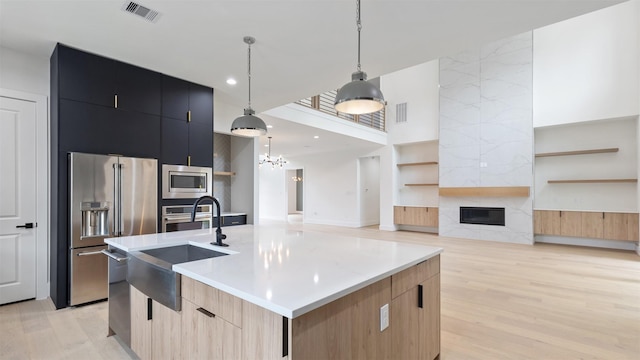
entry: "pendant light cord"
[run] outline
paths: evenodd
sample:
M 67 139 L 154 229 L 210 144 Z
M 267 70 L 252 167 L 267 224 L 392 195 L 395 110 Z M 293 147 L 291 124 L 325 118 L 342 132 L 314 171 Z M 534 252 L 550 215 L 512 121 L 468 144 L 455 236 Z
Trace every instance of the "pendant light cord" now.
M 360 9 L 360 0 L 356 0 L 357 7 L 356 12 L 356 20 L 358 36 L 357 42 L 358 40 L 357 65 L 357 71 L 360 72 L 361 70 L 360 50 L 361 32 L 362 26 L 361 22 Z
M 248 43 L 248 108 L 251 109 L 251 43 Z

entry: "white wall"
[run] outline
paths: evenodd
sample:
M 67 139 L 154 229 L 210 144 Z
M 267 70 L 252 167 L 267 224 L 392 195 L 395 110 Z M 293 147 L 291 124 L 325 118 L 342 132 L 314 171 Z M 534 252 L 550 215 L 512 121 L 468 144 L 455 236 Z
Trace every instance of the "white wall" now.
M 22 91 L 36 94 L 49 96 L 50 90 L 49 71 L 50 73 L 49 58 L 41 58 L 18 52 L 4 47 L 0 47 L 0 88 Z
M 359 194 L 360 222 L 360 226 L 368 226 L 380 223 L 380 156 L 370 156 L 359 158 L 359 170 L 358 174 L 359 182 Z
M 286 188 L 286 178 L 287 170 L 278 168 L 273 169 L 271 166 L 263 166 L 258 168 L 259 182 L 259 204 L 260 218 L 273 220 L 286 221 L 288 213 L 288 200 Z
M 636 178 L 638 157 L 637 128 L 637 116 L 620 120 L 595 121 L 540 128 L 535 129 L 535 145 L 536 153 L 605 148 L 619 148 L 619 152 L 601 154 L 536 158 L 535 185 L 535 209 L 582 210 L 633 212 L 639 211 L 636 193 L 637 183 L 559 184 L 548 184 L 547 180 L 578 179 L 587 179 Z
M 14 51 L 0 46 L 0 95 L 20 98 L 36 102 L 36 139 L 37 169 L 36 192 L 36 221 L 39 225 L 36 230 L 36 298 L 41 299 L 49 296 L 49 222 L 50 205 L 49 200 L 49 111 L 48 101 L 49 97 L 49 59 L 36 57 Z
M 640 43 L 638 9 L 640 2 L 631 1 L 542 28 L 534 31 L 534 121 L 534 127 L 637 115 L 640 107 L 639 99 Z
M 296 183 L 293 179 L 296 175 L 296 169 L 292 170 L 286 170 L 286 174 L 285 179 L 287 183 L 287 212 L 290 214 L 296 212 L 297 188 Z
M 439 95 L 439 78 L 438 59 L 418 65 L 380 77 L 381 89 L 387 102 L 386 120 L 389 144 L 400 144 L 433 140 L 438 139 Z M 407 122 L 396 124 L 396 104 L 407 103 Z

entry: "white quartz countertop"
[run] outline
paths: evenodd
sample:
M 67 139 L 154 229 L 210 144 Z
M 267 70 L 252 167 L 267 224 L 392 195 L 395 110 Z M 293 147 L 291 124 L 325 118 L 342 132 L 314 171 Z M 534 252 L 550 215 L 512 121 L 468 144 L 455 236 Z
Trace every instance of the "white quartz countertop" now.
M 215 238 L 215 229 L 194 230 L 105 239 L 106 243 L 128 252 L 184 244 L 190 244 L 207 247 L 231 255 L 173 265 L 173 270 L 187 276 L 289 318 L 294 318 L 441 253 L 441 248 L 405 243 L 340 236 L 318 232 L 290 230 L 283 225 L 243 225 L 222 229 L 227 236 L 225 241 L 230 247 L 220 247 L 209 245 Z

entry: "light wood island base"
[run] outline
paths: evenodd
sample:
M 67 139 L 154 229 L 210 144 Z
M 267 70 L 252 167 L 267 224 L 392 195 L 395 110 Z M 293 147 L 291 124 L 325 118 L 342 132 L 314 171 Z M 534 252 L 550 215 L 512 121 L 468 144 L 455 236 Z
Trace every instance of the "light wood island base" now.
M 132 331 L 132 348 L 142 359 L 161 358 L 211 359 L 435 359 L 440 354 L 440 256 L 436 255 L 428 260 L 372 284 L 293 319 L 288 318 L 182 275 L 182 311 L 167 314 L 154 308 L 165 307 L 149 299 L 132 287 Z M 389 327 L 380 331 L 380 310 L 387 303 L 389 307 Z M 148 319 L 149 302 L 153 303 L 152 316 Z M 154 353 L 152 349 L 162 349 L 162 354 Z

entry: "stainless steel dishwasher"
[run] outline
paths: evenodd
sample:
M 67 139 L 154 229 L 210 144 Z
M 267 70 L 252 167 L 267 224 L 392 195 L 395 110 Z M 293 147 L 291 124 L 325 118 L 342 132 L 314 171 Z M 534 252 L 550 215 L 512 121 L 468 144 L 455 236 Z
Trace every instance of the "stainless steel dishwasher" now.
M 101 252 L 109 257 L 108 268 L 108 315 L 109 335 L 117 335 L 123 343 L 129 347 L 131 346 L 130 299 L 130 289 L 127 281 L 128 259 L 128 253 L 114 247 L 110 246 Z

